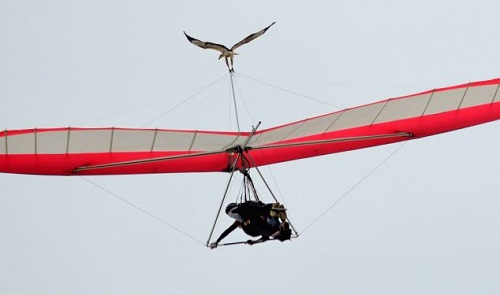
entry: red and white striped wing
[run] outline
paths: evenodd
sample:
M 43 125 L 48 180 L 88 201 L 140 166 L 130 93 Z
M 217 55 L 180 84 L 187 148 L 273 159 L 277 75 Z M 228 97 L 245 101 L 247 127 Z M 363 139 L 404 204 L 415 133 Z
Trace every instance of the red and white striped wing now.
M 256 132 L 254 136 L 249 133 L 147 129 L 105 128 L 63 128 L 16 130 L 7 130 L 0 133 L 0 172 L 53 175 L 92 175 L 228 171 L 235 158 L 232 148 L 247 143 L 252 164 L 259 166 L 380 145 L 418 138 L 455 130 L 500 119 L 500 78 L 428 91 L 408 96 L 390 99 L 354 108 L 347 109 Z

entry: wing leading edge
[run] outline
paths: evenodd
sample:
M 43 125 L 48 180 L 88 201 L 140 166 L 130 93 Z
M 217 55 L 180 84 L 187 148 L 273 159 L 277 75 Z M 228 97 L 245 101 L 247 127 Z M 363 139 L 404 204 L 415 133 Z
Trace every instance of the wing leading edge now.
M 0 131 L 0 172 L 49 175 L 96 175 L 228 171 L 235 158 L 235 147 L 246 145 L 253 164 L 259 166 L 364 148 L 428 136 L 481 124 L 500 119 L 500 78 L 433 90 L 343 110 L 252 133 L 183 130 L 110 128 L 55 128 Z M 241 160 L 237 165 L 242 166 Z

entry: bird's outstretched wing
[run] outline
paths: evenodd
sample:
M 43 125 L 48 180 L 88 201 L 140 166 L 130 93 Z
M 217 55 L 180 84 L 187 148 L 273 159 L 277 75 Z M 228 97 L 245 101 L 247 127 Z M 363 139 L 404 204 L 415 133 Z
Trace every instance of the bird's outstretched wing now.
M 277 22 L 273 22 L 273 23 L 260 31 L 259 31 L 255 33 L 251 34 L 239 42 L 232 46 L 230 50 L 234 50 L 243 45 L 259 37 L 265 33 L 270 27 L 276 23 Z
M 229 49 L 225 46 L 220 44 L 209 42 L 204 42 L 190 36 L 184 32 L 184 33 L 187 38 L 189 42 L 201 48 L 206 49 L 213 49 L 218 51 L 222 53 L 225 51 L 229 51 Z

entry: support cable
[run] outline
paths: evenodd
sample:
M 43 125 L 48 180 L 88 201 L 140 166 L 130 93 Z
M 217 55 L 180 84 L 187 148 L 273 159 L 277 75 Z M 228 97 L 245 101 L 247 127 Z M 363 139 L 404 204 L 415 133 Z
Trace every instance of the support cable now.
M 316 218 L 306 226 L 302 232 L 300 233 L 301 235 L 305 232 L 322 218 L 330 211 L 349 195 L 360 185 L 372 175 L 400 150 L 408 141 L 405 141 L 376 166 L 363 177 L 338 199 L 336 200 L 325 210 Z
M 253 117 L 249 107 L 246 102 L 245 97 L 244 97 L 241 89 L 237 79 L 235 79 L 234 82 L 236 91 L 238 91 L 238 95 L 240 103 L 240 107 L 242 103 L 252 123 L 255 122 L 255 121 L 254 117 Z
M 143 128 L 162 118 L 169 113 L 183 105 L 197 96 L 212 86 L 217 83 L 225 77 L 227 75 L 224 75 L 219 78 L 206 86 L 197 91 L 193 94 L 187 98 L 178 103 L 164 112 L 158 116 L 157 116 L 151 120 L 141 126 Z
M 141 212 L 156 220 L 179 233 L 192 240 L 203 245 L 205 245 L 201 241 L 185 232 L 173 225 L 140 207 L 127 200 L 115 193 L 92 181 L 86 177 L 80 176 L 81 179 L 85 181 L 120 201 Z
M 325 105 L 339 109 L 343 109 L 344 107 L 333 105 L 332 104 L 322 100 L 306 95 L 287 89 L 270 83 L 265 82 L 255 78 L 239 73 L 238 74 L 238 75 L 249 80 L 251 80 L 267 86 L 270 87 L 286 92 L 290 93 L 294 95 L 302 97 L 316 102 Z

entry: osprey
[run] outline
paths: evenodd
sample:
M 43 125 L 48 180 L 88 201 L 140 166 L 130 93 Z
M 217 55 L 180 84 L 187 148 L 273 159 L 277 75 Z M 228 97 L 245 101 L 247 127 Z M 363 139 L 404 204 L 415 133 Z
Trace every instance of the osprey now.
M 274 21 L 272 24 L 261 30 L 255 33 L 251 34 L 239 42 L 233 45 L 230 49 L 223 45 L 215 43 L 201 41 L 190 36 L 184 32 L 184 33 L 187 38 L 189 42 L 195 45 L 204 49 L 213 49 L 221 52 L 219 59 L 224 58 L 227 66 L 230 72 L 234 72 L 233 65 L 233 59 L 234 55 L 239 55 L 234 50 L 264 34 L 271 26 L 275 24 Z

